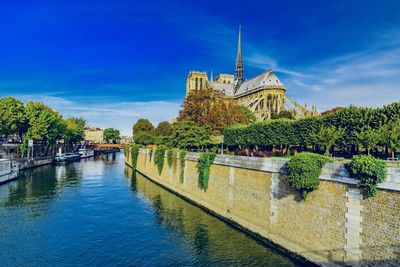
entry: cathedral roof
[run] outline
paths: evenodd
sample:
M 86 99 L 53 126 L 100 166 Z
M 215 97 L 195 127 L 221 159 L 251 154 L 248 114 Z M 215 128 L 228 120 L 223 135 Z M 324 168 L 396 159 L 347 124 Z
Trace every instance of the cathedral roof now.
M 270 87 L 283 87 L 283 85 L 273 71 L 271 69 L 249 80 L 243 82 L 240 86 L 235 95 L 235 96 L 251 92 L 261 88 Z
M 223 93 L 224 95 L 229 96 L 234 96 L 234 85 L 231 83 L 224 83 L 214 82 L 213 81 L 212 86 L 215 89 L 213 90 L 217 90 Z

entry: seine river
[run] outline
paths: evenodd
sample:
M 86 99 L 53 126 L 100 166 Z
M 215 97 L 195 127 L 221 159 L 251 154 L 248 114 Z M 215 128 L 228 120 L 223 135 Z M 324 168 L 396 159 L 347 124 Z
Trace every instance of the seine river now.
M 272 248 L 266 247 L 245 234 L 158 186 L 139 174 L 135 174 L 123 164 L 123 153 L 115 153 L 67 165 L 45 166 L 25 172 L 15 181 L 0 186 L 0 266 L 295 266 L 300 265 Z

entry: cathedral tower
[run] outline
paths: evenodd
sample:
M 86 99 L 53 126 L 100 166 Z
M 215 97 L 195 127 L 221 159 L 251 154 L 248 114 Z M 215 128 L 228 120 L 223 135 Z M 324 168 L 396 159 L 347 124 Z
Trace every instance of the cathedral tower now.
M 241 37 L 241 26 L 239 26 L 238 48 L 238 51 L 236 61 L 235 81 L 235 87 L 238 88 L 244 80 L 244 69 L 242 56 Z

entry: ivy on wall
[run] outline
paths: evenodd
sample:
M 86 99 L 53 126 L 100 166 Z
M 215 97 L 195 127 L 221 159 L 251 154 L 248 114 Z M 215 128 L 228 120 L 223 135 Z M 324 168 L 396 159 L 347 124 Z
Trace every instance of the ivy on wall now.
M 361 156 L 354 156 L 351 162 L 348 164 L 346 166 L 350 173 L 352 177 L 358 180 L 357 187 L 362 188 L 365 194 L 370 197 L 377 195 L 378 191 L 377 189 L 377 185 L 385 180 L 386 176 L 386 165 L 383 160 L 377 159 L 372 156 L 359 155 Z
M 161 145 L 160 146 L 159 145 L 155 151 L 154 160 L 154 161 L 157 166 L 159 174 L 161 175 L 164 164 L 165 151 L 168 149 L 165 146 Z
M 287 164 L 289 184 L 300 193 L 303 199 L 306 199 L 308 193 L 318 188 L 320 182 L 319 177 L 321 173 L 323 166 L 327 163 L 332 161 L 328 157 L 317 154 L 307 152 L 303 152 L 296 155 L 291 158 Z
M 171 168 L 173 163 L 173 150 L 174 149 L 171 148 L 167 149 L 167 160 L 169 168 Z
M 212 152 L 207 152 L 200 154 L 197 165 L 199 174 L 198 181 L 198 186 L 205 191 L 207 190 L 210 170 L 211 165 L 214 161 L 216 156 L 216 154 Z
M 139 150 L 141 147 L 140 145 L 136 144 L 134 145 L 130 148 L 131 154 L 131 161 L 132 167 L 135 171 L 137 165 L 138 153 L 139 155 Z
M 185 159 L 187 152 L 185 150 L 181 150 L 179 153 L 180 165 L 180 182 L 183 183 L 184 181 L 184 173 L 185 163 Z

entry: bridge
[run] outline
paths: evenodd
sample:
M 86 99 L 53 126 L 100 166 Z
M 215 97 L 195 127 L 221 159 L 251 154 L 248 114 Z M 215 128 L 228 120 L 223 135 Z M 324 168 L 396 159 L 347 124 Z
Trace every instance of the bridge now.
M 97 150 L 102 150 L 117 149 L 121 149 L 125 147 L 125 144 L 90 144 L 85 147 Z

